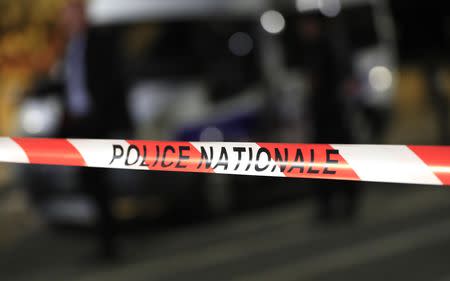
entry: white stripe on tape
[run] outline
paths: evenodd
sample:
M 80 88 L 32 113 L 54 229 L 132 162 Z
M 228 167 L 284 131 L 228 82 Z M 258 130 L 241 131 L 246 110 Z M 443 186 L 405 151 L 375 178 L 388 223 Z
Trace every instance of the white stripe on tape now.
M 29 163 L 29 160 L 27 156 L 21 147 L 9 137 L 0 137 L 0 162 L 6 162 L 25 163 Z
M 95 167 L 122 168 L 120 169 L 131 169 L 148 170 L 148 168 L 136 165 L 130 166 L 125 165 L 125 161 L 114 161 L 110 164 L 112 159 L 113 151 L 113 145 L 119 145 L 124 149 L 123 153 L 127 153 L 127 148 L 129 147 L 129 143 L 124 140 L 95 140 L 95 142 L 89 140 L 79 139 L 67 139 L 80 153 L 86 162 L 86 166 Z M 137 157 L 142 163 L 142 156 L 135 154 L 137 155 L 129 155 L 132 157 Z M 138 153 L 134 150 L 129 153 Z
M 332 147 L 339 150 L 339 152 L 360 178 L 362 181 L 368 181 L 409 183 L 428 184 L 442 184 L 429 167 L 414 153 L 406 146 L 402 145 L 385 145 L 381 146 L 375 145 L 341 145 L 331 144 Z

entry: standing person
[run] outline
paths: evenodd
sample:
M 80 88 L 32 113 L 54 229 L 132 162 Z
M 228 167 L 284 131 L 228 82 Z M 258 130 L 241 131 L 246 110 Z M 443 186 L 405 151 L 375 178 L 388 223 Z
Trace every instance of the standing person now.
M 125 99 L 125 89 L 120 72 L 119 59 L 117 51 L 117 43 L 112 30 L 88 28 L 84 0 L 70 0 L 62 10 L 62 23 L 67 35 L 68 42 L 64 64 L 64 72 L 66 120 L 63 130 L 63 137 L 94 138 L 125 138 L 131 130 L 131 122 L 127 111 Z M 82 187 L 95 203 L 98 213 L 96 226 L 99 238 L 99 252 L 102 258 L 114 258 L 117 254 L 116 232 L 117 228 L 112 209 L 112 192 L 107 183 L 104 169 L 82 169 L 80 177 Z
M 292 34 L 290 44 L 292 57 L 289 62 L 298 64 L 309 79 L 311 93 L 310 106 L 314 143 L 352 143 L 353 139 L 349 115 L 348 96 L 356 86 L 352 79 L 351 55 L 346 43 L 345 37 L 337 19 L 325 19 L 322 15 L 306 14 L 294 19 Z M 350 218 L 354 215 L 357 208 L 359 186 L 354 182 L 321 181 L 317 187 L 318 211 L 318 218 L 323 221 L 331 220 L 337 214 Z

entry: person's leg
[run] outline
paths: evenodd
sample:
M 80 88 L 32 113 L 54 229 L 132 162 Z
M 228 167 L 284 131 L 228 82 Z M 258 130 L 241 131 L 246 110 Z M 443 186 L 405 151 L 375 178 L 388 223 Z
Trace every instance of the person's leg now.
M 316 196 L 317 194 L 318 206 L 317 217 L 319 221 L 328 221 L 332 219 L 333 217 L 333 205 L 332 207 L 333 201 L 333 187 L 328 184 L 330 183 L 319 183 L 317 187 Z
M 342 200 L 343 203 L 342 210 L 344 218 L 350 220 L 354 218 L 357 214 L 357 212 L 359 208 L 359 201 L 361 189 L 361 183 L 357 182 L 344 182 L 345 186 L 342 187 L 341 193 L 343 197 Z
M 98 239 L 99 255 L 103 258 L 112 258 L 116 257 L 117 253 L 116 230 L 116 225 L 112 209 L 112 199 L 110 187 L 106 184 L 105 177 L 106 170 L 98 168 L 91 168 L 87 169 L 83 169 L 81 174 L 83 186 L 93 201 L 97 210 L 96 232 Z

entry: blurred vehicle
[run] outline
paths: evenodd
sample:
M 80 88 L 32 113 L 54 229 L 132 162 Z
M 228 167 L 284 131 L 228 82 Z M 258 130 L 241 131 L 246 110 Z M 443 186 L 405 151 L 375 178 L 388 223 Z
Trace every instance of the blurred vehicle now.
M 396 52 L 397 52 L 395 32 L 392 16 L 387 1 L 342 1 L 343 5 L 343 15 L 349 30 L 350 41 L 353 49 L 354 57 L 353 63 L 356 77 L 359 84 L 359 91 L 358 100 L 361 106 L 361 122 L 367 124 L 356 126 L 362 131 L 358 139 L 362 142 L 379 142 L 383 134 L 390 115 L 391 109 L 393 105 L 393 97 L 396 83 L 397 59 Z
M 135 139 L 152 139 L 202 141 L 238 141 L 263 140 L 276 133 L 275 127 L 265 123 L 267 119 L 267 108 L 273 106 L 268 101 L 260 62 L 259 21 L 255 20 L 265 5 L 260 1 L 250 1 L 245 5 L 239 1 L 225 5 L 210 5 L 211 1 L 189 1 L 198 8 L 183 10 L 188 6 L 185 2 L 174 5 L 161 1 L 150 1 L 146 4 L 132 3 L 113 5 L 104 1 L 91 1 L 91 28 L 113 27 L 123 43 L 123 67 L 129 87 L 129 97 L 128 104 L 136 130 Z M 245 206 L 246 198 L 255 201 L 273 200 L 270 194 L 264 200 L 264 189 L 275 190 L 260 180 L 241 177 L 179 173 L 175 176 L 170 173 L 108 170 L 110 185 L 116 195 L 115 214 L 119 220 L 132 220 L 140 217 L 155 218 L 175 208 L 183 210 L 186 214 L 200 212 L 215 215 L 228 213 L 239 205 Z M 89 225 L 94 221 L 95 209 L 92 203 L 80 190 L 77 168 L 45 166 L 19 167 L 20 178 L 29 192 L 32 201 L 50 224 L 66 224 Z M 19 113 L 20 135 L 35 137 L 57 137 L 64 124 L 65 106 L 62 101 L 58 78 L 44 79 L 38 82 L 22 105 Z M 162 8 L 158 13 L 154 13 L 155 9 Z

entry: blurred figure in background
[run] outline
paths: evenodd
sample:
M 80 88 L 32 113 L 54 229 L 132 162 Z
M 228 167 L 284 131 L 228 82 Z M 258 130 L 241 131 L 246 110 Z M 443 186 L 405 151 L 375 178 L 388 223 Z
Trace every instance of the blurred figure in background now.
M 430 11 L 427 9 L 421 12 L 419 16 L 428 18 L 434 28 L 433 32 L 426 30 L 421 34 L 424 37 L 421 44 L 426 45 L 427 53 L 423 55 L 423 67 L 425 80 L 428 93 L 428 99 L 435 112 L 438 131 L 438 138 L 437 143 L 441 145 L 450 145 L 450 128 L 449 119 L 450 115 L 449 111 L 450 105 L 447 90 L 445 87 L 445 78 L 443 75 L 445 66 L 448 62 L 449 54 L 447 49 L 450 44 L 450 18 L 444 7 Z
M 93 138 L 130 138 L 131 122 L 127 111 L 125 99 L 125 87 L 120 72 L 119 57 L 117 51 L 117 43 L 111 30 L 104 30 L 88 29 L 84 0 L 70 0 L 62 12 L 62 23 L 67 35 L 68 42 L 64 64 L 64 81 L 66 108 L 67 115 L 62 137 Z M 112 192 L 107 183 L 104 169 L 82 169 L 80 183 L 95 203 L 98 209 L 97 228 L 100 241 L 100 254 L 102 258 L 112 258 L 117 255 L 116 234 L 117 229 L 112 210 Z
M 315 143 L 353 143 L 349 105 L 350 96 L 357 91 L 357 84 L 352 78 L 351 55 L 350 50 L 346 44 L 345 33 L 336 19 L 326 19 L 318 14 L 306 14 L 303 16 L 294 18 L 290 47 L 296 48 L 289 52 L 294 55 L 289 61 L 299 64 L 309 78 L 311 94 L 310 106 L 312 119 L 313 139 Z M 328 221 L 336 215 L 352 218 L 357 210 L 359 190 L 359 186 L 353 182 L 343 182 L 321 181 L 317 190 L 318 208 L 318 218 L 322 221 Z
M 437 138 L 433 143 L 444 145 L 450 144 L 450 105 L 449 90 L 447 84 L 448 76 L 445 75 L 448 71 L 450 39 L 450 17 L 443 1 L 427 4 L 415 1 L 408 4 L 407 10 L 404 4 L 397 1 L 391 1 L 394 18 L 396 22 L 401 61 L 406 61 L 410 64 L 417 64 L 421 69 L 425 84 L 426 92 L 424 101 L 430 105 L 433 111 L 433 119 L 436 126 Z M 419 18 L 427 20 L 422 22 L 416 20 Z

